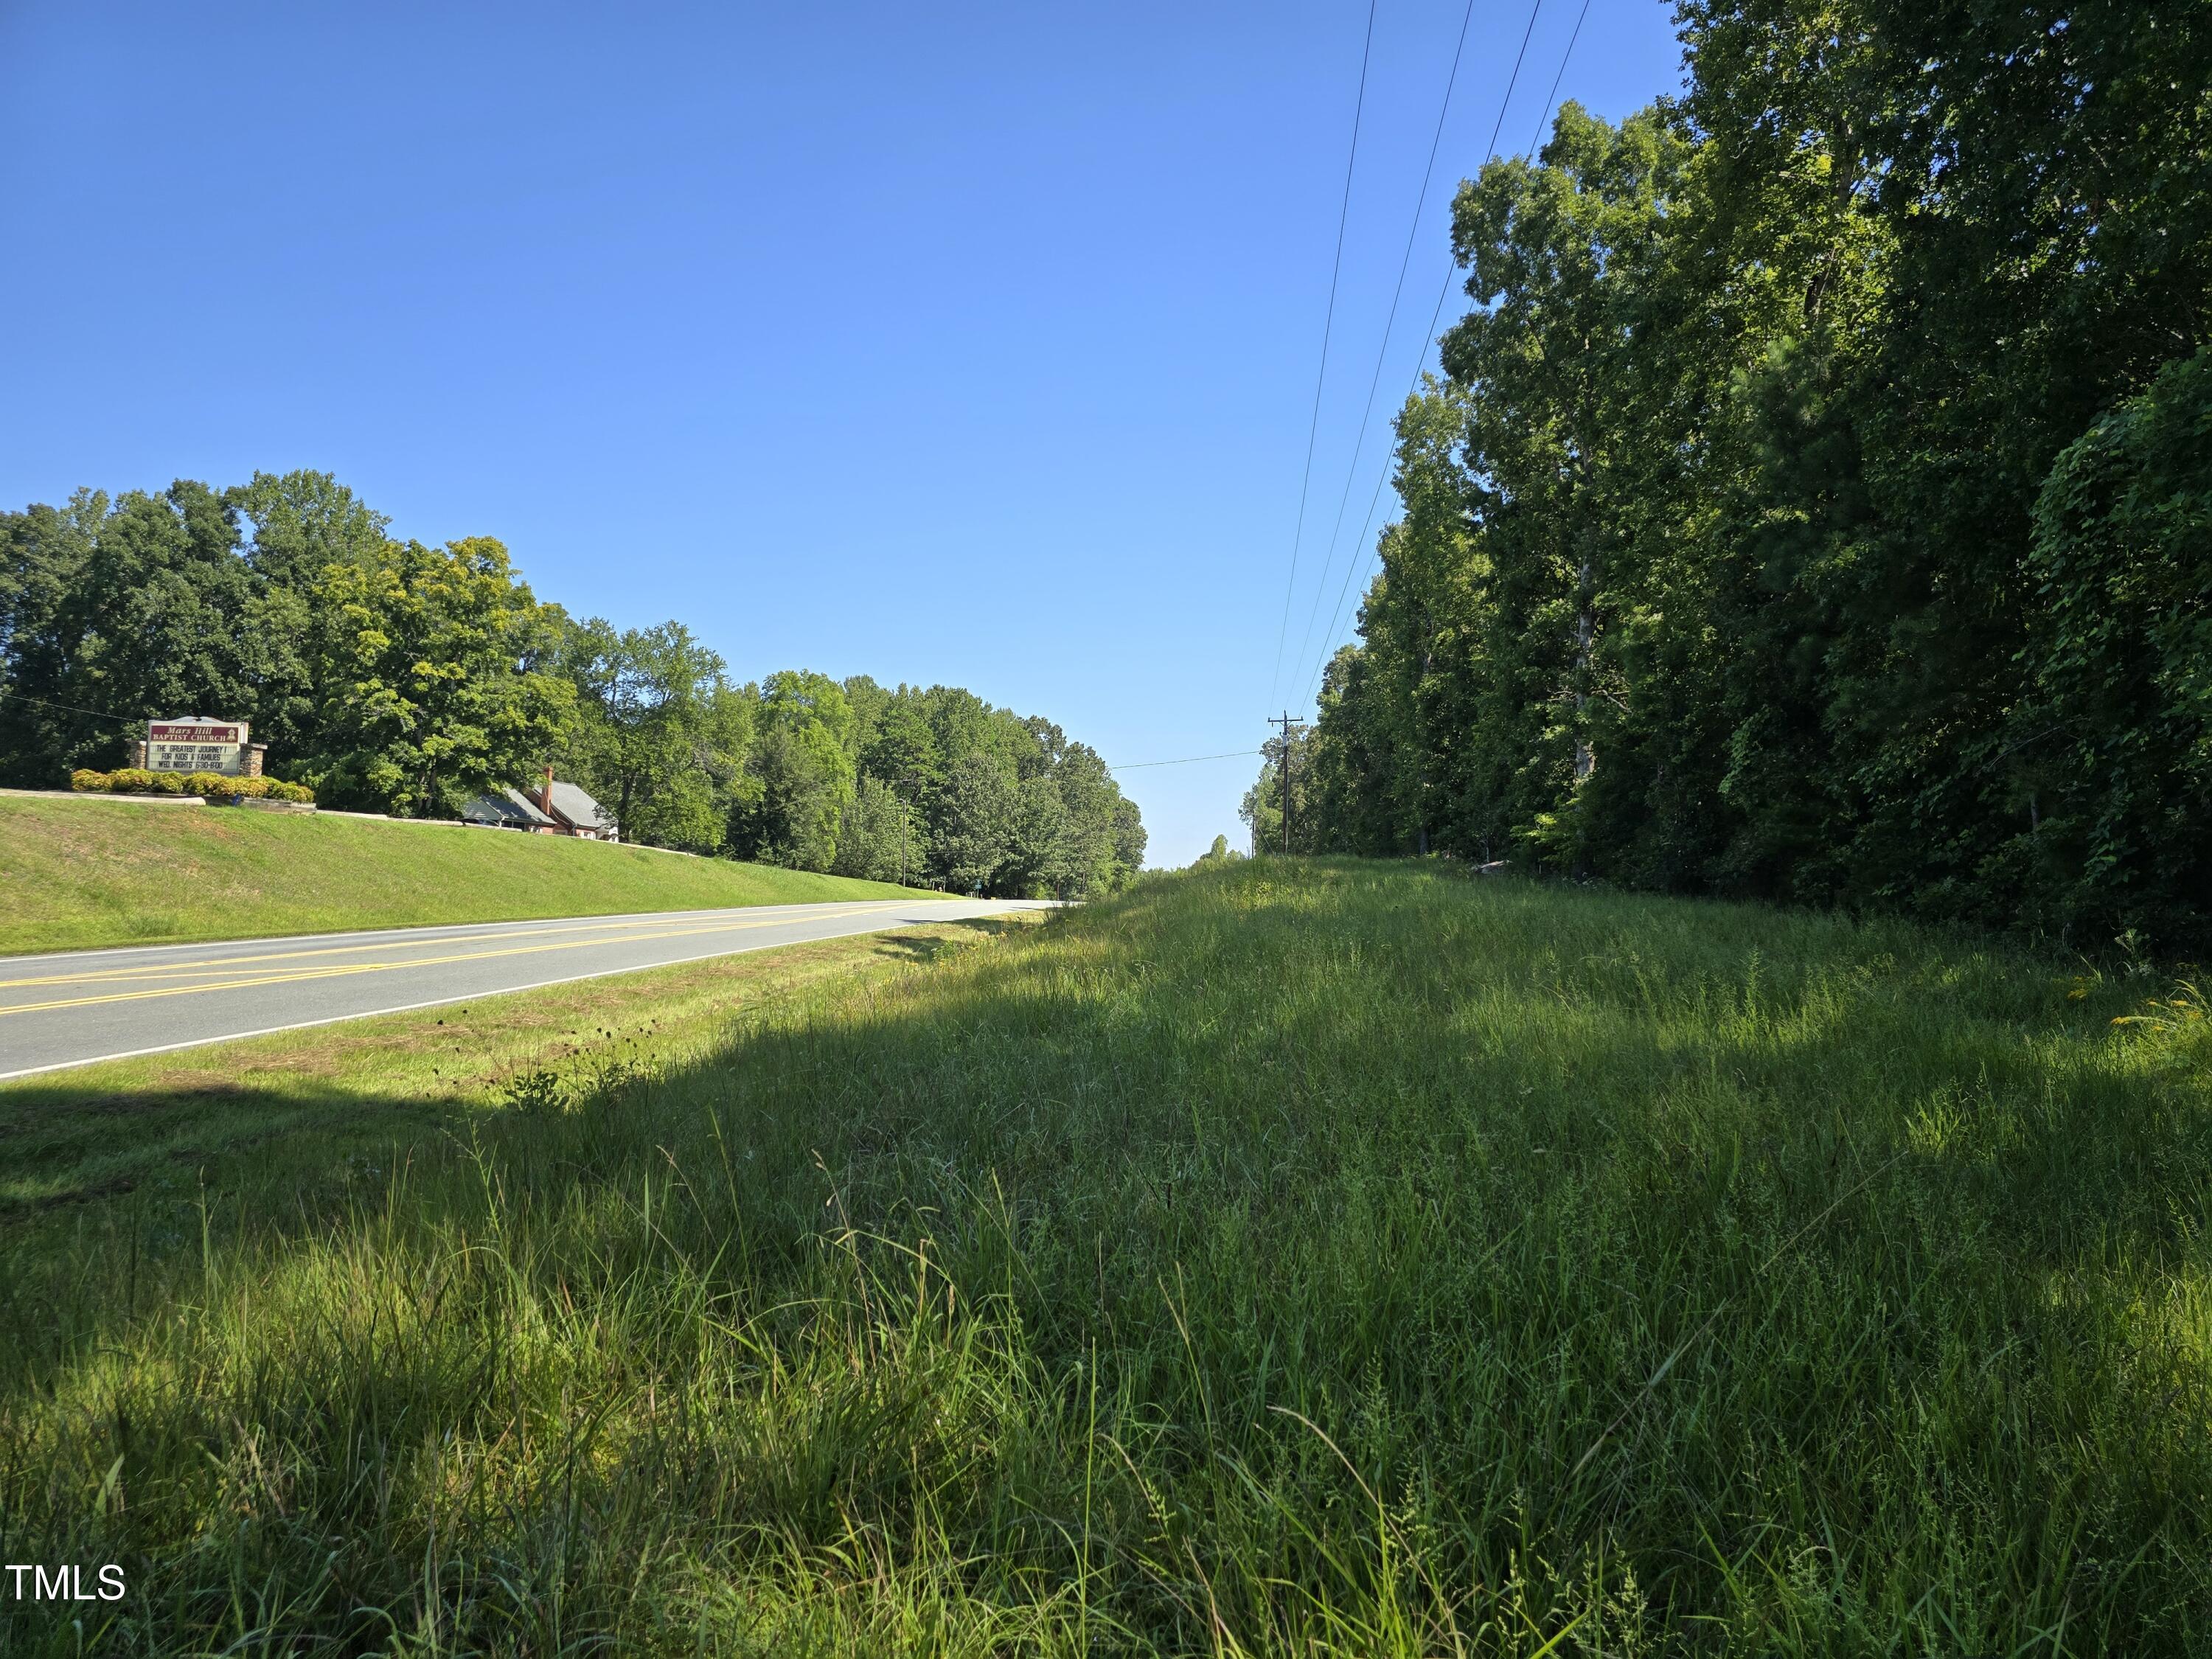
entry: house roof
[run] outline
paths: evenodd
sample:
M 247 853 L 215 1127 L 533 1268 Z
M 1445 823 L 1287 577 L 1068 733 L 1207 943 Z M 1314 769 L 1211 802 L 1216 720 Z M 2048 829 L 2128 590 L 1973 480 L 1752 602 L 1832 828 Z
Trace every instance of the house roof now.
M 464 808 L 461 815 L 465 821 L 537 829 L 553 827 L 554 822 L 517 790 L 507 787 L 496 794 L 478 795 Z
M 556 779 L 551 785 L 550 802 L 556 814 L 573 824 L 612 834 L 618 829 L 614 817 L 578 785 Z

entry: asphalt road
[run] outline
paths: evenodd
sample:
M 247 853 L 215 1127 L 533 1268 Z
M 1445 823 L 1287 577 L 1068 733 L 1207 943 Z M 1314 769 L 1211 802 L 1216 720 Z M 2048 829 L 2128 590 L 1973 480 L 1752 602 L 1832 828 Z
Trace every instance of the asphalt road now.
M 902 899 L 493 923 L 0 957 L 0 1080 L 110 1059 L 124 1058 L 787 945 L 1039 907 L 1037 902 Z

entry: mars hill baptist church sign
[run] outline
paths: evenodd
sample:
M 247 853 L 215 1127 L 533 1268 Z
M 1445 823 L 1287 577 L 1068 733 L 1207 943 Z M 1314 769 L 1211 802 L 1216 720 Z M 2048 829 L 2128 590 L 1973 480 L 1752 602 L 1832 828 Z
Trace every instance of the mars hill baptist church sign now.
M 266 746 L 249 743 L 249 723 L 221 721 L 197 716 L 179 720 L 150 721 L 136 763 L 144 769 L 185 774 L 198 773 L 241 776 L 260 776 Z

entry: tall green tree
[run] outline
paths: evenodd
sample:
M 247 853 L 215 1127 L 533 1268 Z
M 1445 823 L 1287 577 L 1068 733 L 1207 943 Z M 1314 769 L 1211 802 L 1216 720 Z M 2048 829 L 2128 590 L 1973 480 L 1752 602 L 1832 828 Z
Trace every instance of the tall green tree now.
M 856 773 L 854 747 L 858 735 L 850 705 L 838 684 L 818 672 L 788 671 L 771 675 L 760 687 L 750 770 L 757 788 L 732 819 L 733 842 L 746 856 L 806 870 L 828 871 L 835 867 L 844 817 L 854 799 Z
M 1010 769 L 988 750 L 976 748 L 956 763 L 943 790 L 941 809 L 933 824 L 933 867 L 947 887 L 955 892 L 991 891 L 1012 855 L 1019 804 L 1017 784 Z
M 919 838 L 912 809 L 883 781 L 865 774 L 857 778 L 853 799 L 843 817 L 833 872 L 869 880 L 914 883 L 921 876 L 926 843 Z
M 385 543 L 365 562 L 327 564 L 316 581 L 308 660 L 327 700 L 319 733 L 321 747 L 289 765 L 326 803 L 416 817 L 453 817 L 475 793 L 525 778 L 562 743 L 574 714 L 574 688 L 555 674 L 522 670 L 517 665 L 546 649 L 558 621 L 515 576 L 505 546 L 490 538 L 470 538 L 434 550 L 417 542 Z
M 856 734 L 860 744 L 860 765 L 868 774 L 883 781 L 907 802 L 925 809 L 934 802 L 945 778 L 945 758 L 923 694 L 904 685 L 872 703 L 873 720 L 866 730 Z
M 1132 857 L 1123 845 L 1120 815 L 1128 804 L 1097 751 L 1079 741 L 1069 741 L 1061 748 L 1049 775 L 1063 811 L 1062 848 L 1053 892 L 1064 899 L 1107 896 L 1128 884 L 1141 866 L 1141 840 Z
M 252 711 L 255 736 L 279 763 L 321 749 L 319 726 L 325 698 L 313 679 L 307 649 L 317 583 L 327 565 L 372 563 L 384 554 L 388 521 L 329 473 L 302 470 L 280 475 L 257 471 L 247 483 L 225 490 L 222 498 L 240 520 L 252 591 L 242 629 L 258 652 L 256 693 Z
M 112 501 L 99 492 L 80 491 L 64 510 L 40 506 L 8 516 L 0 531 L 7 552 L 4 686 L 12 707 L 3 763 L 12 781 L 52 787 L 74 767 L 119 764 L 143 719 L 200 714 L 219 718 L 252 718 L 268 641 L 249 628 L 253 584 L 240 556 L 236 517 L 218 495 L 202 483 L 180 480 L 159 495 L 131 491 Z
M 1317 847 L 1525 858 L 1642 885 L 1858 903 L 2096 934 L 2117 927 L 2203 932 L 2192 754 L 2198 589 L 2163 526 L 2191 524 L 2187 413 L 2212 294 L 2212 12 L 2064 0 L 2008 8 L 1881 0 L 1689 0 L 1679 12 L 1692 73 L 1685 97 L 1613 126 L 1567 106 L 1539 160 L 1492 162 L 1459 194 L 1453 229 L 1473 307 L 1444 340 L 1445 380 L 1410 403 L 1399 424 L 1400 520 L 1386 531 L 1356 650 L 1329 665 L 1314 752 Z
M 728 682 L 722 658 L 697 641 L 682 623 L 672 621 L 647 629 L 619 630 L 601 618 L 562 627 L 552 656 L 556 669 L 574 687 L 579 708 L 565 750 L 566 769 L 614 813 L 624 839 L 705 854 L 721 848 L 751 744 L 754 701 Z
M 2045 923 L 2060 928 L 2082 916 L 2154 935 L 2205 932 L 2212 914 L 2212 351 L 2170 364 L 2143 392 L 2123 404 L 2062 453 L 2038 496 L 2027 573 L 2039 596 L 2026 655 L 2031 684 L 2013 714 L 2005 758 L 2027 810 L 2008 855 L 2022 868 L 2014 879 L 2041 899 Z
M 223 501 L 242 519 L 249 535 L 244 555 L 254 574 L 266 584 L 305 591 L 312 589 L 328 564 L 370 562 L 382 555 L 389 520 L 369 507 L 331 474 L 301 469 L 281 476 L 257 471 L 247 483 L 224 491 Z
M 1117 796 L 1112 805 L 1114 857 L 1112 870 L 1114 885 L 1120 886 L 1133 879 L 1143 868 L 1148 836 L 1138 804 L 1124 796 Z
M 1019 780 L 1015 786 L 1008 818 L 1006 854 L 992 884 L 998 890 L 1023 897 L 1051 897 L 1067 891 L 1076 882 L 1079 869 L 1073 828 L 1059 787 L 1053 777 L 1042 772 Z

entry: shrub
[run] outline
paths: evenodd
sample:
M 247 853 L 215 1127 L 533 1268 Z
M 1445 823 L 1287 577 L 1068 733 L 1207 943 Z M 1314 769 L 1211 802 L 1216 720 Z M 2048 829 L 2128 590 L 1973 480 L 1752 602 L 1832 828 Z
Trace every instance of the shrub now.
M 303 786 L 266 777 L 235 777 L 210 773 L 179 774 L 126 768 L 106 774 L 82 768 L 71 773 L 70 787 L 76 792 L 147 794 L 193 794 L 205 799 L 226 802 L 239 799 L 264 799 L 311 805 L 316 799 L 313 791 Z

